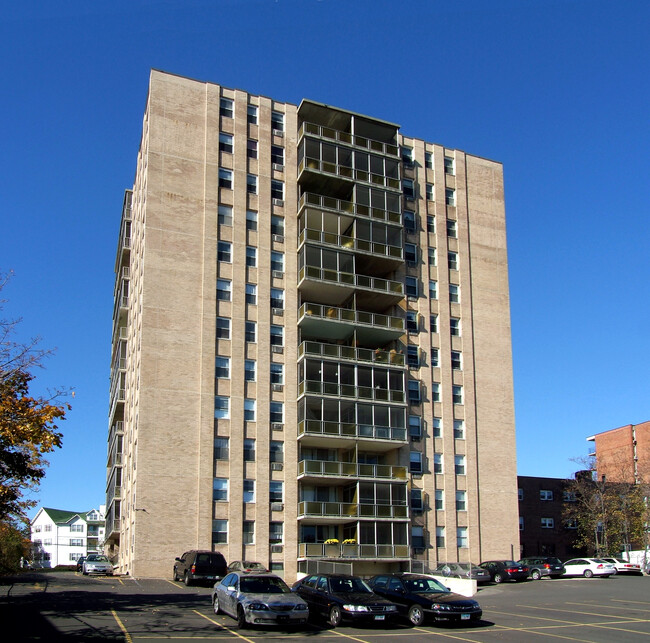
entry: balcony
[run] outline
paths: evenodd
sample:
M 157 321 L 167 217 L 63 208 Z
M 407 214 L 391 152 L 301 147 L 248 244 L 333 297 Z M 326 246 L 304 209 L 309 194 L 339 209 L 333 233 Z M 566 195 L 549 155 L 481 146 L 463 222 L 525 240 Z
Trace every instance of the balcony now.
M 392 349 L 388 351 L 387 350 L 362 348 L 332 344 L 323 343 L 312 341 L 305 341 L 300 344 L 298 351 L 298 356 L 299 360 L 306 356 L 323 357 L 340 361 L 347 361 L 381 365 L 401 366 L 405 366 L 405 357 L 403 353 L 399 353 Z
M 400 179 L 353 168 L 348 166 L 330 162 L 311 157 L 305 157 L 298 163 L 298 181 L 308 189 L 318 189 L 335 192 L 339 189 L 343 190 L 344 186 L 340 182 L 349 183 L 348 191 L 352 184 L 358 182 L 369 184 L 373 186 L 398 191 L 402 189 Z
M 308 208 L 313 208 L 332 213 L 337 215 L 344 214 L 390 223 L 401 226 L 402 224 L 402 214 L 398 211 L 391 211 L 360 204 L 341 199 L 308 192 L 304 192 L 300 199 L 299 204 L 298 217 L 302 216 L 304 210 Z
M 298 463 L 298 479 L 323 478 L 331 478 L 347 480 L 352 479 L 376 479 L 406 482 L 408 469 L 403 466 L 365 464 L 361 463 L 328 461 L 303 460 Z
M 310 524 L 314 523 L 345 523 L 356 518 L 387 520 L 408 520 L 409 514 L 407 505 L 381 505 L 375 504 L 303 501 L 298 503 L 298 519 Z
M 303 420 L 298 423 L 298 439 L 303 446 L 312 446 L 326 448 L 350 448 L 352 442 L 357 442 L 367 451 L 381 452 L 391 450 L 408 442 L 406 429 L 402 427 L 377 426 L 353 423 L 325 422 L 317 420 Z
M 119 537 L 121 522 L 121 518 L 114 518 L 114 519 L 106 521 L 106 538 L 114 538 L 115 536 Z
M 405 323 L 402 318 L 363 310 L 352 310 L 333 306 L 310 303 L 304 303 L 299 310 L 298 323 L 304 336 L 318 337 L 327 340 L 346 340 L 356 331 L 358 341 L 364 345 L 382 345 L 398 339 L 405 333 Z
M 398 559 L 408 560 L 410 557 L 409 545 L 395 545 L 389 544 L 381 545 L 363 544 L 349 545 L 345 544 L 335 545 L 326 545 L 322 543 L 299 543 L 298 559 L 311 558 L 347 558 L 372 560 L 377 559 L 389 559 L 393 560 Z
M 354 135 L 348 132 L 325 126 L 309 122 L 304 122 L 299 129 L 298 134 L 298 144 L 305 135 L 333 142 L 355 147 L 357 149 L 369 151 L 383 155 L 399 158 L 399 147 L 393 144 L 371 139 L 363 136 Z
M 405 401 L 405 395 L 404 391 L 395 390 L 365 386 L 358 386 L 350 384 L 341 384 L 334 382 L 325 382 L 314 380 L 304 380 L 298 383 L 298 397 L 305 395 L 330 396 L 355 399 L 367 401 L 377 401 L 403 404 Z

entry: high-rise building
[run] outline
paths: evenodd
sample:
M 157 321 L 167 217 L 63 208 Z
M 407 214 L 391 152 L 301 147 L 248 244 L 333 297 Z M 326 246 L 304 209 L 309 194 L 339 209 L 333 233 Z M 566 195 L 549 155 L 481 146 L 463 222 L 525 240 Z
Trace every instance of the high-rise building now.
M 510 321 L 502 164 L 400 134 L 396 124 L 304 99 L 299 106 L 154 70 L 151 77 L 134 185 L 125 195 L 116 265 L 107 494 L 107 550 L 123 573 L 169 577 L 174 557 L 189 549 L 217 549 L 229 560 L 258 560 L 292 580 L 300 572 L 331 568 L 363 575 L 388 570 L 422 570 L 439 562 L 516 556 L 519 546 Z

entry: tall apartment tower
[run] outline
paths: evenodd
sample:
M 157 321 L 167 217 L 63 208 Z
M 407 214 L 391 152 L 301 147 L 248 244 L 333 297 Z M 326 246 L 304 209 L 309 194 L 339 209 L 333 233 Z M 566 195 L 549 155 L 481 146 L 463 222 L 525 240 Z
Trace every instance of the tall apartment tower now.
M 107 548 L 122 573 L 169 578 L 174 558 L 191 549 L 217 549 L 229 560 L 259 560 L 291 581 L 301 572 L 332 569 L 366 576 L 380 571 L 425 570 L 439 562 L 516 556 L 519 546 L 510 324 L 502 165 L 401 134 L 396 124 L 304 99 L 299 106 L 153 70 L 151 77 L 134 185 L 125 195 L 116 267 L 107 485 Z

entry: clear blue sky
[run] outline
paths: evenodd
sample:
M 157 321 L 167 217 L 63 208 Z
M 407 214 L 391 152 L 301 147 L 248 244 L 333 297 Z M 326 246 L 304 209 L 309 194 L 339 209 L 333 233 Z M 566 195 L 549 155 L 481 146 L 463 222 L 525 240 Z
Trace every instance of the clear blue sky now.
M 83 2 L 72 0 L 57 3 L 25 1 L 4 4 L 0 26 L 2 145 L 0 180 L 2 191 L 2 248 L 0 270 L 17 273 L 6 293 L 5 317 L 23 317 L 21 336 L 39 335 L 58 352 L 38 375 L 37 390 L 66 385 L 77 391 L 64 427 L 64 448 L 51 457 L 51 465 L 36 500 L 47 506 L 81 511 L 104 501 L 113 269 L 123 190 L 132 185 L 150 67 L 296 103 L 304 97 L 400 123 L 403 133 L 501 161 L 505 169 L 519 474 L 565 477 L 575 468 L 571 459 L 587 454 L 586 436 L 625 424 L 650 420 L 648 246 L 650 2 L 626 0 L 195 0 Z

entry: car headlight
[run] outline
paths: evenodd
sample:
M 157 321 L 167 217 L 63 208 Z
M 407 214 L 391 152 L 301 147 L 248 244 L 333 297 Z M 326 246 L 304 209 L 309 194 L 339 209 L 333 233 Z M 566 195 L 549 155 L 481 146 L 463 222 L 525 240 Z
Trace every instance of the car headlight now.
M 396 612 L 397 610 L 397 606 L 393 604 L 385 606 L 385 611 L 390 612 Z
M 346 604 L 342 606 L 344 610 L 352 612 L 368 612 L 369 610 L 367 606 L 365 605 L 358 605 Z
M 263 603 L 259 602 L 253 602 L 248 605 L 248 609 L 252 611 L 268 611 L 269 609 L 267 605 Z
M 308 610 L 308 605 L 306 604 L 300 603 L 302 604 L 297 604 L 294 609 L 298 611 L 304 611 Z
M 448 611 L 452 609 L 449 605 L 437 603 L 433 603 L 431 607 L 435 610 L 442 611 Z

